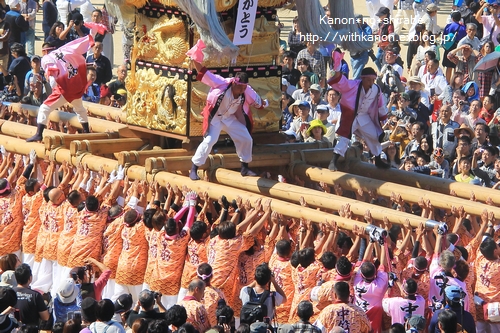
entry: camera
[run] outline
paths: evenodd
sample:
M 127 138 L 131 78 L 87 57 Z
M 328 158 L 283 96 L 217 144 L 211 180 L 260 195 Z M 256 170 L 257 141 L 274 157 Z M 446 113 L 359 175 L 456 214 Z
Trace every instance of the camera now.
M 425 227 L 433 229 L 437 224 L 438 228 L 438 234 L 443 235 L 444 235 L 447 233 L 448 229 L 448 227 L 446 223 L 432 220 L 428 220 L 425 224 Z
M 397 275 L 393 272 L 389 272 L 388 276 L 389 278 L 388 285 L 389 287 L 393 287 L 395 284 L 395 283 L 398 279 Z
M 76 26 L 80 25 L 81 23 L 81 21 L 79 20 L 75 20 L 73 21 Z
M 226 319 L 226 317 L 221 315 L 221 316 L 218 317 L 218 325 L 220 325 L 227 324 Z
M 76 280 L 77 282 L 78 278 L 77 273 L 76 272 L 72 272 L 71 275 L 71 276 L 75 282 Z
M 366 226 L 365 231 L 369 236 L 371 242 L 377 242 L 381 245 L 385 244 L 385 239 L 387 236 L 387 232 L 386 230 L 376 226 L 370 225 Z
M 161 294 L 158 292 L 154 291 L 152 292 L 153 294 L 154 299 L 157 299 Z

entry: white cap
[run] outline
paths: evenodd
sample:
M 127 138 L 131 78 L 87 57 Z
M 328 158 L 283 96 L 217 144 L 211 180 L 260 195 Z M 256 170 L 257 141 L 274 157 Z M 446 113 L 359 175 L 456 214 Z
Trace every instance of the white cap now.
M 75 282 L 72 278 L 68 278 L 64 280 L 63 280 L 60 285 L 57 291 L 57 296 L 59 300 L 63 303 L 72 303 L 76 298 L 78 294 L 78 288 L 75 284 Z
M 20 5 L 20 0 L 9 0 L 8 3 L 9 7 L 12 8 L 17 7 L 15 6 Z
M 281 81 L 282 83 L 280 84 L 287 86 L 288 88 L 289 84 L 286 78 L 282 78 Z

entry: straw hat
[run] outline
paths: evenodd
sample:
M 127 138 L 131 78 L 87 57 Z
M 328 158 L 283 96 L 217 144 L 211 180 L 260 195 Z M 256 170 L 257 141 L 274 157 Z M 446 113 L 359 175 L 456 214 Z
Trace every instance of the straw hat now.
M 409 76 L 411 77 L 407 80 L 408 84 L 411 83 L 413 83 L 420 84 L 422 88 L 425 88 L 425 84 L 421 81 L 420 77 L 416 76 Z
M 475 136 L 474 132 L 469 126 L 464 123 L 462 123 L 460 127 L 454 130 L 454 133 L 455 137 L 459 138 L 460 137 L 459 134 L 461 130 L 464 130 L 468 132 L 470 138 L 473 139 Z

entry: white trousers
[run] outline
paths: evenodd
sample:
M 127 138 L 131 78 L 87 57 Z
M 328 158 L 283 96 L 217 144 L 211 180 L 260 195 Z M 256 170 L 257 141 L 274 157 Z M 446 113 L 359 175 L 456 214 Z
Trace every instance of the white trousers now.
M 118 284 L 115 280 L 115 284 L 113 296 L 111 298 L 112 301 L 115 301 L 120 295 L 125 294 L 131 294 L 134 304 L 138 301 L 140 292 L 143 290 L 143 285 L 128 285 Z
M 213 147 L 217 142 L 220 135 L 221 131 L 225 131 L 230 136 L 234 143 L 236 148 L 236 151 L 241 162 L 249 163 L 252 159 L 252 148 L 253 140 L 245 125 L 244 125 L 234 116 L 230 116 L 226 119 L 222 120 L 220 116 L 215 116 L 212 120 L 207 131 L 209 131 L 198 147 L 192 159 L 192 161 L 195 165 L 200 166 L 204 164 Z
M 183 300 L 183 299 L 186 295 L 188 291 L 188 289 L 182 288 L 180 288 L 178 296 L 178 298 L 177 302 L 179 302 Z
M 112 298 L 115 296 L 114 295 L 115 288 L 116 284 L 116 280 L 114 279 L 109 279 L 107 283 L 104 287 L 102 291 L 101 298 L 104 299 L 111 299 L 113 302 L 117 300 Z
M 377 133 L 377 127 L 371 121 L 361 126 L 356 117 L 352 126 L 352 133 L 362 138 L 366 143 L 371 153 L 375 156 L 381 155 L 382 149 L 380 142 L 379 144 Z M 339 136 L 336 144 L 333 151 L 343 157 L 351 141 L 347 138 Z
M 414 11 L 412 10 L 408 10 L 398 9 L 394 20 L 394 32 L 399 35 L 401 34 L 401 31 L 404 27 L 407 31 L 411 28 L 412 24 L 412 19 Z
M 40 124 L 47 125 L 49 118 L 50 113 L 54 110 L 68 103 L 68 102 L 61 94 L 58 99 L 50 105 L 42 104 L 39 109 L 37 119 L 37 123 Z M 81 98 L 79 99 L 74 99 L 71 103 L 75 112 L 80 123 L 88 123 L 88 117 L 86 109 L 83 106 Z
M 53 263 L 52 280 L 53 286 L 51 289 L 51 294 L 53 298 L 56 297 L 56 293 L 62 281 L 63 281 L 67 278 L 71 278 L 69 274 L 71 270 L 71 268 L 65 267 L 58 264 L 56 260 Z
M 36 271 L 36 281 L 32 282 L 31 288 L 41 291 L 42 293 L 46 293 L 50 291 L 53 284 L 53 275 L 54 267 L 56 263 L 50 260 L 42 259 L 43 260 L 37 265 L 36 261 L 34 266 Z M 56 289 L 57 287 L 52 288 Z
M 174 305 L 177 304 L 178 296 L 179 295 L 164 295 L 161 297 L 161 301 L 163 305 L 167 310 Z
M 35 255 L 33 254 L 26 253 L 22 253 L 22 258 L 19 258 L 23 261 L 22 262 L 27 264 L 31 267 L 32 271 L 34 269 L 34 265 L 35 261 L 34 262 Z

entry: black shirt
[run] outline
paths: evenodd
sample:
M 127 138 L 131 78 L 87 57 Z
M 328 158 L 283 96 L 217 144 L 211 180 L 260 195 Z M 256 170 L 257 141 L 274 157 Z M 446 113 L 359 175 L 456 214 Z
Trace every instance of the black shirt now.
M 105 56 L 101 54 L 97 59 L 92 55 L 88 56 L 86 60 L 87 64 L 91 64 L 95 63 L 96 67 L 97 77 L 95 83 L 99 85 L 100 86 L 101 84 L 105 84 L 111 80 L 112 76 L 112 67 L 110 62 L 108 58 Z
M 125 85 L 124 83 L 118 80 L 116 80 L 108 84 L 108 87 L 112 94 L 117 94 L 118 90 L 121 89 L 125 89 L 126 91 Z
M 48 309 L 40 293 L 27 288 L 21 287 L 14 287 L 13 290 L 16 291 L 18 300 L 15 307 L 20 310 L 20 317 L 23 324 L 36 326 L 40 324 L 39 323 L 40 318 L 39 313 Z
M 25 19 L 19 12 L 10 10 L 12 11 L 7 12 L 5 16 L 4 20 L 9 24 L 10 28 L 9 45 L 11 45 L 15 42 L 21 42 L 21 33 L 26 32 L 29 28 L 29 23 Z
M 133 310 L 132 310 L 127 320 L 127 325 L 131 328 L 134 322 L 134 321 L 141 318 L 146 318 L 144 319 L 149 320 L 166 319 L 165 314 L 166 313 L 160 313 L 155 310 L 153 310 L 145 312 L 143 311 L 139 313 Z

